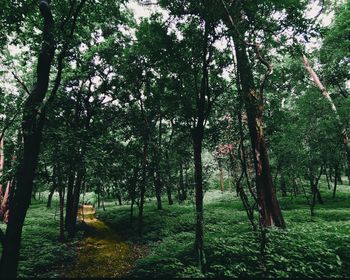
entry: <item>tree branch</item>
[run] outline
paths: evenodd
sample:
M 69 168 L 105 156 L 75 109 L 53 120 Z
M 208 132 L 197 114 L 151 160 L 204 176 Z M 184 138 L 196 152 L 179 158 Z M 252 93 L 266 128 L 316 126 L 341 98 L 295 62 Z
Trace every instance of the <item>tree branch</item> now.
M 28 95 L 30 95 L 30 91 L 22 80 L 18 77 L 14 71 L 11 72 L 15 79 L 23 88 Z

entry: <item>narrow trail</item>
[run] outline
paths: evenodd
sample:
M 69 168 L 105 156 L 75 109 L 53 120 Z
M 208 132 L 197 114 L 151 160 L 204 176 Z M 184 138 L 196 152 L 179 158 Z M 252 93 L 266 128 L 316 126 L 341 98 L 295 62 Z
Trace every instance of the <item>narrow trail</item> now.
M 85 205 L 79 209 L 78 218 L 86 223 L 88 227 L 85 237 L 78 246 L 77 258 L 75 263 L 72 268 L 68 273 L 67 277 L 78 278 L 95 277 L 97 278 L 106 277 L 110 278 L 115 277 L 125 277 L 131 272 L 135 261 L 142 256 L 145 250 L 140 245 L 132 244 L 123 241 L 119 235 L 105 223 L 95 218 L 95 209 L 90 205 Z

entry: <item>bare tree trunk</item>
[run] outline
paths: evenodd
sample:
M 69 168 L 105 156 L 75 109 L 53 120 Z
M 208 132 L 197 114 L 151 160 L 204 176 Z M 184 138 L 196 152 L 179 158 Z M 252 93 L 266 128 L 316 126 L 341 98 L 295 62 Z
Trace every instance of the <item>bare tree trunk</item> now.
M 334 185 L 332 198 L 335 199 L 336 192 L 338 179 L 336 178 L 338 178 L 339 170 L 339 165 L 336 165 L 335 168 L 335 176 Z
M 64 232 L 64 195 L 63 186 L 61 185 L 57 188 L 59 188 L 59 195 L 60 213 L 60 241 L 62 241 L 62 243 L 65 239 Z
M 235 48 L 237 59 L 237 64 L 244 101 L 247 113 L 248 123 L 254 160 L 256 179 L 256 183 L 258 202 L 261 216 L 261 220 L 264 227 L 273 226 L 284 228 L 285 225 L 281 210 L 274 190 L 266 143 L 263 131 L 263 122 L 262 118 L 264 105 L 261 93 L 257 92 L 255 88 L 252 70 L 249 64 L 246 47 L 238 38 L 234 38 Z
M 228 167 L 227 171 L 228 175 L 228 180 L 230 194 L 231 193 L 233 192 L 232 185 L 231 171 L 229 167 Z
M 73 195 L 75 178 L 76 176 L 75 171 L 70 171 L 69 178 L 68 176 L 67 191 L 67 199 L 66 206 L 65 225 L 65 229 L 68 230 L 68 229 L 72 223 L 72 219 L 73 213 L 72 215 L 73 207 Z
M 197 252 L 199 262 L 199 266 L 202 271 L 205 270 L 206 262 L 204 251 L 204 232 L 203 209 L 203 190 L 202 167 L 202 159 L 201 155 L 202 151 L 202 147 L 203 131 L 204 127 L 197 127 L 194 132 L 193 135 L 194 158 L 195 170 L 195 188 L 196 196 L 195 194 L 196 206 L 196 232 L 195 239 L 196 243 L 195 245 Z
M 143 155 L 142 174 L 142 180 L 140 188 L 140 195 L 139 214 L 139 223 L 138 227 L 139 235 L 142 235 L 143 225 L 143 214 L 144 206 L 145 190 L 145 186 L 147 182 L 147 164 L 148 144 L 148 132 L 146 132 L 146 137 L 144 138 L 143 151 Z
M 311 76 L 316 86 L 319 88 L 323 95 L 330 105 L 333 112 L 337 120 L 340 131 L 343 138 L 344 150 L 345 148 L 347 163 L 347 174 L 350 185 L 350 147 L 349 138 L 347 134 L 346 129 L 344 125 L 341 120 L 336 107 L 326 88 L 324 86 L 317 75 L 311 67 L 305 55 L 303 55 L 304 64 L 306 69 L 307 69 Z
M 325 173 L 327 184 L 329 191 L 331 189 L 330 182 L 327 169 L 325 167 Z
M 24 140 L 22 160 L 20 160 L 16 178 L 16 189 L 13 199 L 10 203 L 10 216 L 6 231 L 0 266 L 0 278 L 15 278 L 17 274 L 21 238 L 23 225 L 30 201 L 33 185 L 34 176 L 37 165 L 42 137 L 43 121 L 40 117 L 40 108 L 46 95 L 48 89 L 50 69 L 55 50 L 55 44 L 53 36 L 54 23 L 50 7 L 48 1 L 41 0 L 39 7 L 41 14 L 44 20 L 43 39 L 43 43 L 40 52 L 37 65 L 37 80 L 30 94 L 25 102 L 22 121 L 22 127 Z
M 224 180 L 223 169 L 221 161 L 221 159 L 219 159 L 219 163 L 220 175 L 220 188 L 222 193 L 225 192 L 225 187 L 224 183 L 225 185 Z
M 54 196 L 55 189 L 55 185 L 53 184 L 50 190 L 50 192 L 48 196 L 47 204 L 47 208 L 51 208 L 52 200 L 53 194 Z

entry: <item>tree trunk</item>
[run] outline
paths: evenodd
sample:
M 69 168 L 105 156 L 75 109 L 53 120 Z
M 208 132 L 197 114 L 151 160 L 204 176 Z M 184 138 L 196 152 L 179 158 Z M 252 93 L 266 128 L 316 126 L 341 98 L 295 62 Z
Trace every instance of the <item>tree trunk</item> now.
M 227 170 L 228 174 L 228 178 L 229 188 L 230 193 L 234 192 L 233 191 L 232 184 L 231 171 L 229 167 Z
M 237 60 L 237 64 L 241 87 L 247 115 L 252 148 L 254 159 L 258 205 L 260 210 L 262 225 L 265 227 L 274 226 L 284 228 L 285 225 L 281 210 L 274 190 L 267 149 L 263 131 L 263 109 L 264 105 L 261 93 L 257 92 L 254 83 L 253 73 L 249 63 L 246 47 L 240 39 L 234 37 L 234 42 Z
M 339 171 L 338 164 L 335 168 L 335 178 L 334 183 L 333 194 L 332 196 L 334 200 L 335 198 L 337 186 L 337 182 L 338 180 L 337 178 L 339 177 L 338 173 L 339 175 Z
M 59 195 L 60 213 L 60 241 L 62 241 L 62 243 L 65 239 L 64 232 L 64 193 L 62 185 L 61 185 L 57 188 L 59 188 Z
M 75 235 L 76 230 L 76 226 L 78 211 L 80 194 L 84 176 L 85 171 L 84 167 L 80 166 L 78 171 L 77 174 L 76 181 L 74 186 L 73 199 L 72 210 L 70 219 L 70 223 L 67 229 L 69 238 L 73 238 Z
M 325 167 L 325 173 L 327 184 L 329 191 L 331 189 L 330 182 L 327 170 Z
M 224 180 L 223 169 L 221 161 L 221 159 L 219 159 L 219 163 L 220 175 L 220 188 L 222 193 L 225 192 L 225 187 L 224 183 L 225 185 Z
M 179 186 L 180 192 L 179 201 L 181 202 L 188 198 L 187 197 L 184 184 L 183 167 L 182 160 L 180 163 L 180 169 Z
M 51 186 L 50 192 L 48 196 L 47 204 L 47 208 L 51 208 L 52 202 L 52 198 L 54 194 L 55 190 L 55 188 L 54 183 L 52 187 Z
M 344 148 L 346 153 L 347 165 L 347 172 L 349 183 L 350 185 L 350 147 L 349 138 L 346 129 L 345 125 L 342 122 L 339 115 L 336 107 L 332 99 L 327 90 L 321 82 L 319 78 L 312 68 L 311 67 L 305 55 L 303 55 L 304 64 L 315 84 L 320 90 L 325 98 L 328 102 L 329 103 L 338 123 L 339 129 L 343 139 Z
M 145 188 L 147 172 L 147 163 L 148 143 L 148 133 L 146 132 L 147 134 L 145 138 L 144 137 L 143 154 L 142 174 L 142 180 L 140 188 L 140 195 L 139 214 L 139 224 L 138 229 L 140 237 L 142 235 L 143 225 L 143 212 L 144 206 Z
M 195 191 L 196 213 L 196 224 L 195 241 L 196 241 L 195 245 L 199 262 L 199 266 L 202 271 L 205 271 L 206 261 L 204 251 L 204 231 L 203 208 L 203 189 L 202 166 L 202 159 L 201 155 L 202 151 L 202 143 L 204 127 L 200 126 L 194 130 L 193 135 L 194 162 L 195 168 Z
M 162 210 L 161 192 L 161 187 L 160 176 L 157 171 L 156 172 L 152 172 L 153 174 L 153 178 L 155 189 L 156 198 L 157 202 L 157 208 L 158 210 Z
M 75 171 L 71 171 L 68 178 L 67 191 L 66 213 L 65 218 L 65 229 L 68 230 L 68 229 L 72 223 L 72 219 L 73 203 L 73 194 L 75 178 L 76 176 Z
M 15 278 L 17 274 L 21 238 L 23 225 L 30 202 L 33 186 L 34 175 L 36 170 L 42 137 L 43 122 L 40 116 L 39 110 L 42 104 L 48 89 L 50 69 L 55 50 L 55 45 L 53 35 L 54 23 L 50 8 L 48 1 L 41 0 L 39 7 L 41 14 L 44 19 L 43 42 L 40 52 L 37 65 L 37 81 L 25 102 L 22 121 L 22 127 L 24 142 L 22 159 L 20 160 L 16 178 L 16 189 L 13 199 L 10 203 L 10 214 L 5 236 L 4 243 L 0 265 L 0 278 Z
M 281 187 L 282 197 L 286 197 L 287 195 L 287 190 L 285 177 L 282 175 L 281 176 Z
M 117 199 L 120 207 L 122 204 L 122 197 L 119 191 L 117 194 Z

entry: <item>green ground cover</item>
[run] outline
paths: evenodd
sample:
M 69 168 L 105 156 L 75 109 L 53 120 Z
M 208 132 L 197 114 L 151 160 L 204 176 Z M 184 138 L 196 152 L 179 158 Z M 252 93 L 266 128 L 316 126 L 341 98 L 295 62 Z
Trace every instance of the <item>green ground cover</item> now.
M 205 196 L 205 249 L 208 268 L 206 277 L 222 276 L 235 277 L 348 277 L 350 273 L 350 194 L 348 186 L 340 186 L 336 198 L 332 199 L 331 191 L 323 184 L 321 190 L 325 202 L 324 205 L 316 204 L 315 215 L 311 216 L 305 197 L 301 195 L 294 197 L 281 197 L 280 201 L 287 227 L 286 231 L 270 230 L 267 235 L 266 259 L 263 263 L 260 252 L 259 234 L 252 232 L 251 228 L 241 202 L 234 193 L 214 191 L 207 192 Z M 157 210 L 154 201 L 146 202 L 145 209 L 143 236 L 138 235 L 136 209 L 133 227 L 129 222 L 130 216 L 129 211 L 130 205 L 117 206 L 113 200 L 105 203 L 107 210 L 97 209 L 97 217 L 106 223 L 128 242 L 146 244 L 147 255 L 137 261 L 132 276 L 139 277 L 199 277 L 203 276 L 197 268 L 196 258 L 193 253 L 195 212 L 193 203 L 189 201 L 181 204 L 165 205 L 163 210 Z M 83 237 L 83 232 L 78 232 L 76 239 L 66 243 L 59 243 L 59 228 L 58 213 L 55 200 L 52 209 L 46 209 L 46 201 L 32 201 L 24 226 L 19 271 L 19 277 L 60 277 L 75 260 L 77 244 Z

